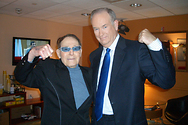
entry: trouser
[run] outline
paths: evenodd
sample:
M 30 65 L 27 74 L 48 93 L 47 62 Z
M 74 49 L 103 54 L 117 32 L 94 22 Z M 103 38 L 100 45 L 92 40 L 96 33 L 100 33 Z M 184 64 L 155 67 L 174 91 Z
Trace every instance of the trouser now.
M 103 115 L 103 116 L 97 123 L 97 125 L 115 125 L 115 120 L 113 115 Z

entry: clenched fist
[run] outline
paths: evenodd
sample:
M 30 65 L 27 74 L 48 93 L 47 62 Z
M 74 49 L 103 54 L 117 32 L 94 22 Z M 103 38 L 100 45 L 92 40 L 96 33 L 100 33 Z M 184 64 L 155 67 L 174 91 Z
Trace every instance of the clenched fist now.
M 140 43 L 145 43 L 147 45 L 151 44 L 152 42 L 156 40 L 156 37 L 150 33 L 148 29 L 145 29 L 141 31 L 139 35 L 138 40 Z
M 45 44 L 47 45 L 33 47 L 29 53 L 28 57 L 28 61 L 31 62 L 32 62 L 35 57 L 41 56 L 43 60 L 44 60 L 49 57 L 52 56 L 53 50 L 49 44 Z

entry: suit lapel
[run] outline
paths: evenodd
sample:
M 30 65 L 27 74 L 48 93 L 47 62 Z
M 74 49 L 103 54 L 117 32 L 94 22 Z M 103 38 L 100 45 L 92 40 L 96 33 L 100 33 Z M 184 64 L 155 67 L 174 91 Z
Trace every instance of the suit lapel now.
M 111 87 L 114 82 L 114 80 L 115 80 L 119 70 L 120 70 L 121 67 L 124 59 L 127 52 L 126 51 L 126 43 L 124 42 L 124 38 L 120 37 L 115 50 L 113 63 L 112 68 L 111 77 L 111 81 L 110 85 Z
M 62 83 L 62 87 L 63 86 L 65 91 L 66 91 L 68 97 L 69 95 L 70 100 L 69 100 L 70 102 L 68 103 L 73 104 L 75 105 L 75 109 L 76 107 L 74 99 L 74 95 L 73 91 L 70 77 L 69 72 L 65 65 L 60 61 L 59 62 L 56 67 L 57 75 L 58 75 L 59 83 Z M 59 96 L 63 96 L 65 95 L 61 95 Z
M 67 97 L 68 95 L 70 99 L 68 103 L 70 104 L 68 105 L 70 105 L 74 104 L 75 105 L 70 107 L 74 107 L 76 108 L 75 100 L 74 99 L 74 95 L 72 87 L 72 85 L 70 77 L 69 72 L 65 65 L 60 62 L 62 61 L 59 61 L 59 62 L 56 67 L 57 67 L 56 69 L 59 80 L 60 83 L 64 84 L 63 87 L 64 87 L 67 94 Z M 93 74 L 89 74 L 88 70 L 87 70 L 80 66 L 80 68 L 82 72 L 84 80 L 85 80 L 86 86 L 88 90 L 89 94 L 89 99 L 92 94 L 93 92 L 92 83 L 91 85 L 92 80 L 91 82 L 91 78 L 92 77 L 88 76 Z M 80 106 L 81 108 L 84 103 Z
M 124 59 L 127 52 L 126 51 L 126 43 L 124 42 L 125 40 L 124 38 L 120 36 L 119 40 L 118 41 L 114 55 L 113 65 L 112 68 L 111 78 L 110 82 L 111 81 L 110 86 L 112 85 L 111 83 L 114 83 L 114 81 L 122 64 Z M 98 72 L 100 60 L 103 48 L 104 47 L 100 46 L 97 51 L 95 58 L 94 57 L 92 67 L 95 67 L 91 69 L 93 69 L 93 74 L 94 72 L 93 77 L 94 79 L 93 80 L 95 84 L 94 85 L 96 89 L 96 85 L 98 76 Z
M 93 80 L 91 80 L 95 82 L 93 82 L 94 84 L 94 88 L 96 88 L 97 83 L 98 73 L 100 61 L 101 56 L 103 48 L 101 45 L 98 49 L 97 53 L 94 59 L 93 58 L 92 66 L 91 66 L 93 70 Z M 94 92 L 96 92 L 95 90 Z

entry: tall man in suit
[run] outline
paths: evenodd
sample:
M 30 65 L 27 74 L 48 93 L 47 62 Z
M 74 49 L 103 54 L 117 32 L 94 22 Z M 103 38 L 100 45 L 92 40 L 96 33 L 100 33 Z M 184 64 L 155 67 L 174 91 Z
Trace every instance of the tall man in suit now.
M 134 41 L 125 39 L 118 34 L 118 22 L 115 14 L 111 9 L 105 8 L 101 8 L 94 10 L 91 14 L 91 22 L 94 32 L 95 36 L 102 46 L 93 51 L 90 55 L 91 68 L 93 69 L 93 82 L 96 89 L 94 96 L 94 103 L 92 119 L 92 124 L 97 125 L 147 125 L 147 122 L 144 109 L 144 83 L 147 78 L 151 83 L 160 87 L 164 89 L 168 89 L 174 86 L 175 82 L 175 71 L 170 54 L 162 44 L 159 39 L 154 36 L 146 29 L 140 32 L 138 41 Z M 110 59 L 109 70 L 107 74 L 106 86 L 103 99 L 102 101 L 97 101 L 102 92 L 98 95 L 100 77 L 102 64 L 105 57 L 104 57 L 107 48 L 110 49 Z M 101 102 L 102 102 L 101 107 L 99 108 Z M 101 111 L 97 109 L 102 109 Z

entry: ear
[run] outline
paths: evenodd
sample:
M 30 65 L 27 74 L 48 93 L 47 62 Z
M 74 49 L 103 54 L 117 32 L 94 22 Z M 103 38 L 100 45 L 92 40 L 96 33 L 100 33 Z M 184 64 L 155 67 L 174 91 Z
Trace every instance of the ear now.
M 115 20 L 114 22 L 114 26 L 117 32 L 118 28 L 118 20 Z
M 80 51 L 80 58 L 82 55 L 82 48 Z
M 56 53 L 59 58 L 61 58 L 60 54 L 60 50 L 58 49 L 57 48 Z

